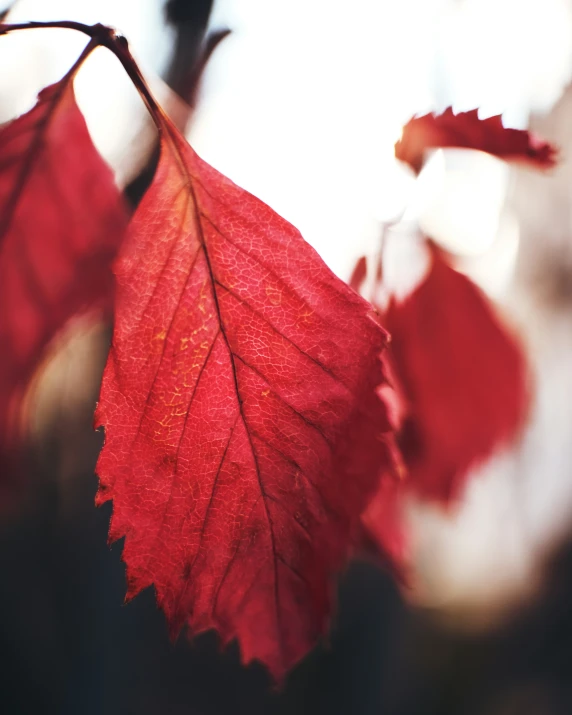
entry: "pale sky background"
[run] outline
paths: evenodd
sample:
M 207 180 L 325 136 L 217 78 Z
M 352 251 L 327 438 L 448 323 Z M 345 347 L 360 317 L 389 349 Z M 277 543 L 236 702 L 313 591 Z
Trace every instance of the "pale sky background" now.
M 210 163 L 288 218 L 340 276 L 347 278 L 356 257 L 377 247 L 380 221 L 397 217 L 412 197 L 428 216 L 429 228 L 451 246 L 470 253 L 489 247 L 494 238 L 506 182 L 506 168 L 494 159 L 457 159 L 454 185 L 436 168 L 421 200 L 408 174 L 392 156 L 401 126 L 413 115 L 452 104 L 459 111 L 479 106 L 483 116 L 501 112 L 510 126 L 525 126 L 530 109 L 548 110 L 569 78 L 572 61 L 570 4 L 566 0 L 355 0 L 350 4 L 336 0 L 217 0 L 211 27 L 230 27 L 234 33 L 219 47 L 206 73 L 202 102 L 190 137 L 195 148 Z M 162 3 L 155 0 L 100 0 L 93 2 L 70 0 L 18 0 L 11 20 L 64 19 L 109 23 L 125 33 L 145 70 L 159 72 L 167 60 L 172 35 L 162 25 Z M 3 67 L 12 67 L 0 80 L 0 96 L 5 112 L 15 108 L 5 97 L 17 97 L 17 112 L 32 104 L 36 88 L 59 77 L 85 41 L 71 32 L 40 31 L 1 39 L 0 58 Z M 138 100 L 113 58 L 104 51 L 86 66 L 78 82 L 78 96 L 102 151 L 113 161 L 118 161 Z M 37 76 L 26 91 L 22 76 Z

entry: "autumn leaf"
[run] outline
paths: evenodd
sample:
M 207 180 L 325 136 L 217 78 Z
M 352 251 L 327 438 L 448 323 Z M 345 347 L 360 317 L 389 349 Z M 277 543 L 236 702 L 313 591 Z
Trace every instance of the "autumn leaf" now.
M 392 337 L 391 347 L 384 357 L 385 367 L 391 371 L 394 388 L 394 413 L 399 413 L 398 440 L 408 479 L 396 485 L 382 484 L 363 516 L 364 524 L 391 563 L 406 567 L 409 554 L 408 536 L 403 524 L 403 498 L 406 493 L 416 494 L 417 498 L 449 504 L 460 496 L 470 469 L 490 456 L 494 450 L 514 440 L 525 420 L 529 399 L 526 362 L 521 347 L 499 320 L 487 299 L 467 277 L 454 270 L 435 246 L 428 242 L 431 253 L 431 269 L 419 285 L 402 301 L 393 298 L 382 314 L 384 322 Z M 438 116 L 430 114 L 411 119 L 403 129 L 402 138 L 395 146 L 395 156 L 420 172 L 428 149 L 439 147 L 464 147 L 484 151 L 509 161 L 523 162 L 540 169 L 555 166 L 556 148 L 528 132 L 504 128 L 500 116 L 479 120 L 477 110 L 455 115 L 450 108 Z M 380 274 L 375 280 L 378 287 L 382 280 Z
M 406 571 L 409 554 L 408 534 L 403 522 L 403 500 L 406 494 L 411 494 L 422 500 L 448 504 L 459 498 L 470 469 L 490 456 L 493 451 L 514 440 L 526 417 L 529 398 L 527 367 L 523 352 L 515 339 L 501 323 L 485 296 L 467 277 L 452 268 L 438 249 L 430 243 L 432 265 L 429 273 L 413 292 L 402 301 L 392 300 L 382 316 L 391 336 L 390 347 L 384 358 L 385 370 L 394 389 L 395 403 L 390 411 L 398 433 L 398 441 L 407 478 L 398 484 L 383 483 L 363 514 L 364 524 L 386 558 Z
M 63 80 L 43 90 L 36 105 L 28 112 L 0 129 L 0 342 L 0 458 L 2 480 L 13 477 L 14 457 L 20 443 L 19 412 L 22 395 L 48 344 L 72 316 L 110 301 L 112 294 L 112 277 L 110 263 L 127 226 L 127 216 L 110 170 L 93 146 L 84 120 L 75 102 L 72 84 L 73 74 L 68 74 Z
M 357 262 L 355 266 L 351 276 L 348 282 L 349 286 L 358 293 L 366 278 L 367 272 L 367 264 L 366 257 L 362 256 Z
M 168 120 L 161 118 L 162 150 L 157 173 L 136 214 L 116 268 L 117 290 L 115 331 L 96 416 L 96 425 L 105 427 L 105 444 L 97 466 L 100 482 L 98 503 L 114 499 L 110 540 L 126 536 L 123 557 L 127 567 L 128 599 L 152 583 L 174 634 L 186 623 L 192 633 L 215 627 L 224 642 L 238 637 L 244 661 L 262 660 L 277 680 L 312 647 L 329 620 L 331 582 L 347 551 L 351 532 L 377 484 L 379 471 L 388 463 L 388 416 L 374 389 L 382 380 L 379 358 L 387 335 L 372 317 L 369 305 L 333 275 L 295 229 L 260 201 L 202 162 Z
M 403 128 L 401 139 L 395 144 L 395 154 L 396 158 L 410 165 L 415 172 L 419 173 L 423 165 L 426 153 L 429 149 L 441 147 L 453 147 L 479 150 L 507 160 L 523 162 L 537 168 L 552 168 L 556 163 L 556 150 L 551 144 L 540 139 L 528 131 L 504 128 L 501 115 L 483 119 L 479 118 L 477 109 L 471 111 L 454 114 L 452 108 L 448 108 L 441 115 L 429 114 L 412 118 Z
M 409 585 L 411 575 L 410 552 L 410 539 L 404 512 L 404 496 L 410 488 L 415 489 L 415 484 L 410 484 L 410 476 L 398 443 L 393 440 L 388 443 L 388 448 L 391 452 L 391 468 L 382 471 L 376 492 L 371 498 L 361 516 L 361 530 L 357 532 L 356 547 L 361 551 L 372 553 L 381 559 L 381 565 L 391 572 L 395 579 L 405 586 Z M 395 434 L 399 435 L 407 413 L 407 403 L 392 356 L 391 343 L 381 356 L 382 368 L 384 380 L 377 390 L 379 396 L 386 405 L 389 422 Z M 376 281 L 381 280 L 381 272 L 378 272 Z
M 385 473 L 381 477 L 377 491 L 368 504 L 362 515 L 362 521 L 365 535 L 360 546 L 363 550 L 375 552 L 377 556 L 381 556 L 381 564 L 403 585 L 409 585 L 411 574 L 409 533 L 404 513 L 404 496 L 407 492 L 406 485 L 389 473 Z
M 399 440 L 410 477 L 410 482 L 418 493 L 428 498 L 446 501 L 458 496 L 464 477 L 471 466 L 489 456 L 494 448 L 510 441 L 522 424 L 527 404 L 527 368 L 521 348 L 497 317 L 487 299 L 467 277 L 453 269 L 438 250 L 432 245 L 432 267 L 426 279 L 402 302 L 392 301 L 383 317 L 392 337 L 391 354 L 408 407 L 400 432 Z

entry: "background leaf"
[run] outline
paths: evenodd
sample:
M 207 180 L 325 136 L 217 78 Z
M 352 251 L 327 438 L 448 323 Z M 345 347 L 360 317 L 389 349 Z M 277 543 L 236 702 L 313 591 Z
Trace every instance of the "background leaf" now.
M 43 90 L 32 110 L 0 129 L 0 345 L 0 462 L 5 461 L 0 475 L 4 480 L 13 474 L 13 461 L 20 439 L 20 406 L 23 393 L 48 344 L 70 318 L 79 313 L 110 305 L 113 284 L 110 265 L 126 229 L 127 215 L 111 171 L 94 148 L 84 120 L 76 104 L 70 77 Z

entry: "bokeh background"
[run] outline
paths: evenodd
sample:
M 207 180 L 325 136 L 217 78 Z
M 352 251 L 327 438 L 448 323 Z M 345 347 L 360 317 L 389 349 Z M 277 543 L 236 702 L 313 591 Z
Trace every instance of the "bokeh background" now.
M 378 252 L 381 234 L 389 223 L 417 225 L 456 257 L 457 264 L 488 293 L 525 344 L 534 378 L 534 406 L 521 440 L 476 469 L 459 507 L 446 511 L 411 501 L 407 514 L 413 537 L 415 578 L 410 588 L 400 590 L 389 574 L 367 560 L 356 560 L 341 577 L 338 609 L 330 636 L 291 674 L 283 691 L 275 692 L 261 666 L 241 667 L 235 646 L 222 653 L 213 634 L 171 644 L 150 590 L 125 607 L 121 544 L 106 547 L 109 508 L 93 508 L 96 480 L 92 471 L 102 438 L 90 428 L 110 327 L 75 323 L 59 340 L 30 393 L 30 487 L 0 525 L 0 710 L 7 713 L 110 714 L 246 713 L 543 714 L 572 712 L 572 232 L 572 2 L 568 0 L 234 0 L 171 0 L 130 0 L 20 0 L 12 5 L 9 21 L 72 19 L 113 25 L 126 35 L 152 86 L 202 157 L 292 221 L 338 275 L 347 280 L 358 256 Z M 505 126 L 531 129 L 560 148 L 560 165 L 550 173 L 537 173 L 470 151 L 437 150 L 417 180 L 393 158 L 393 145 L 410 116 L 451 106 L 458 112 L 479 107 L 481 117 L 502 113 Z M 154 133 L 143 106 L 114 57 L 98 49 L 75 81 L 78 99 L 98 148 L 115 170 L 118 184 L 132 194 L 153 153 Z M 73 32 L 38 30 L 0 38 L 0 122 L 29 109 L 40 87 L 58 79 L 75 60 L 86 40 Z M 198 93 L 189 94 L 188 75 L 208 34 L 230 28 L 207 64 Z M 404 281 L 416 281 L 413 262 L 400 266 Z

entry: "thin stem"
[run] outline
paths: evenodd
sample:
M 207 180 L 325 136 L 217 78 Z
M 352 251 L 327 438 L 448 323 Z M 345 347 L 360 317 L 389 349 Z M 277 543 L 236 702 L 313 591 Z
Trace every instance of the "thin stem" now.
M 118 33 L 114 29 L 101 24 L 89 25 L 73 21 L 49 21 L 47 22 L 33 22 L 13 24 L 0 23 L 0 36 L 16 31 L 34 29 L 71 29 L 82 33 L 90 37 L 95 45 L 90 50 L 97 46 L 104 46 L 114 54 L 122 65 L 145 103 L 159 132 L 163 132 L 166 115 L 153 96 L 141 72 L 130 51 L 126 38 Z
M 152 94 L 140 70 L 129 49 L 128 43 L 125 37 L 121 35 L 115 34 L 112 36 L 108 37 L 107 41 L 101 44 L 113 52 L 121 64 L 142 98 L 146 105 L 160 134 L 163 133 L 167 116 Z
M 75 76 L 85 61 L 91 53 L 91 52 L 97 48 L 99 44 L 93 37 L 86 46 L 76 61 L 60 82 L 62 85 L 66 85 L 75 78 Z

